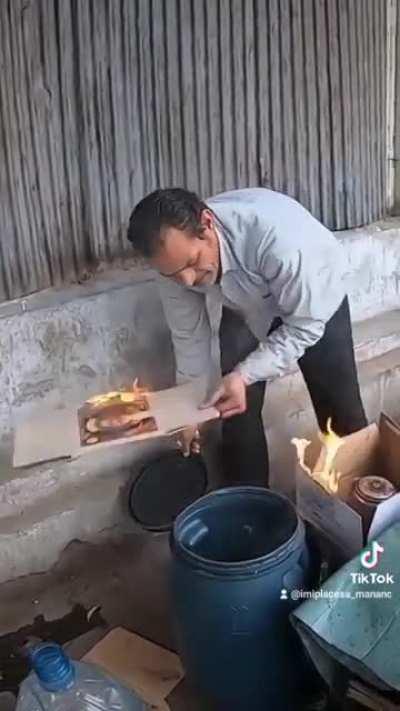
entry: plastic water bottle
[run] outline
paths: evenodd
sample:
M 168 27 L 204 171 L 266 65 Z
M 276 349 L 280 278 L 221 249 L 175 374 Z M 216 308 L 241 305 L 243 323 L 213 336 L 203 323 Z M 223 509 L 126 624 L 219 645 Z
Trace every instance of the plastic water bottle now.
M 107 675 L 102 670 L 91 664 L 72 661 L 58 644 L 51 643 L 43 643 L 29 649 L 29 657 L 33 670 L 27 678 L 22 682 L 18 698 L 16 711 L 148 711 L 149 707 L 135 694 Z

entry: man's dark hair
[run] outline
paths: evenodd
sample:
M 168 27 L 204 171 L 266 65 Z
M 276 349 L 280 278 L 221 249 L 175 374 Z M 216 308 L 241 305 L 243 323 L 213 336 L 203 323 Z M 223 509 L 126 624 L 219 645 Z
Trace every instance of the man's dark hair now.
M 202 232 L 201 215 L 207 205 L 194 193 L 180 188 L 158 189 L 148 195 L 138 203 L 131 214 L 128 230 L 128 239 L 132 244 L 136 252 L 143 257 L 150 258 L 155 255 L 162 242 L 162 228 L 173 227 L 187 230 L 198 237 Z

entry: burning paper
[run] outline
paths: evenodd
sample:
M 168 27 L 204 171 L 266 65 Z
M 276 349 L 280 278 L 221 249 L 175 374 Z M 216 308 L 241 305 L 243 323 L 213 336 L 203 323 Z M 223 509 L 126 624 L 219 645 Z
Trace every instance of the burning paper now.
M 90 398 L 78 412 L 81 442 L 81 446 L 89 446 L 123 437 L 133 437 L 158 430 L 155 418 L 151 416 L 149 412 L 150 408 L 146 390 L 139 388 L 137 380 L 134 380 L 132 391 L 113 391 Z
M 333 466 L 338 450 L 344 443 L 344 439 L 340 437 L 333 431 L 331 417 L 328 420 L 326 433 L 319 432 L 319 438 L 323 446 L 323 456 L 319 458 L 313 472 L 305 462 L 305 455 L 307 447 L 311 444 L 308 440 L 293 438 L 292 443 L 296 448 L 300 465 L 304 471 L 329 493 L 337 493 L 339 484 L 340 473 L 335 470 Z
M 137 386 L 126 391 L 115 391 L 97 396 L 84 403 L 73 403 L 62 408 L 38 408 L 25 420 L 17 424 L 16 430 L 13 463 L 15 467 L 29 466 L 33 464 L 61 459 L 77 458 L 94 450 L 147 440 L 169 437 L 172 433 L 187 427 L 218 419 L 220 415 L 215 408 L 199 409 L 206 396 L 208 383 L 207 378 L 198 378 L 188 383 L 154 392 Z M 122 409 L 108 411 L 107 406 L 118 407 Z M 120 415 L 129 415 L 129 419 L 125 417 L 121 419 Z M 87 438 L 85 443 L 81 442 L 83 437 Z M 98 438 L 98 444 L 93 438 Z

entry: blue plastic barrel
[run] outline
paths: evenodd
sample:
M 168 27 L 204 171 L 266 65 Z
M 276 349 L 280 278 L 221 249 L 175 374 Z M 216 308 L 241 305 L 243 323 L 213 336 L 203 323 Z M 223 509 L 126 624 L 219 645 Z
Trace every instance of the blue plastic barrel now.
M 190 506 L 176 518 L 171 537 L 171 547 L 173 555 L 172 578 L 172 593 L 178 649 L 188 678 L 202 697 L 206 708 L 218 711 L 285 711 L 298 710 L 298 686 L 304 660 L 300 642 L 290 624 L 289 615 L 297 603 L 290 599 L 292 589 L 307 588 L 309 580 L 309 557 L 305 541 L 304 526 L 291 502 L 285 497 L 265 489 L 252 487 L 236 487 L 213 492 Z

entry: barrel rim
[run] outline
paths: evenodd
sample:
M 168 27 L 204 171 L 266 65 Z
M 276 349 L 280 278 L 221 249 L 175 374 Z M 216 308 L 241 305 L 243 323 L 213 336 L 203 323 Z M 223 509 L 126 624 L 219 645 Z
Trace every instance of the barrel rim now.
M 191 565 L 195 564 L 199 570 L 217 575 L 232 574 L 247 575 L 256 570 L 260 572 L 267 568 L 271 569 L 287 558 L 298 545 L 300 539 L 305 540 L 305 530 L 304 525 L 292 501 L 285 495 L 262 487 L 248 486 L 228 487 L 210 492 L 191 504 L 178 515 L 171 530 L 170 541 L 171 551 Z M 215 561 L 204 557 L 194 552 L 181 543 L 177 535 L 179 527 L 185 519 L 189 515 L 210 498 L 235 494 L 244 494 L 244 493 L 256 496 L 265 496 L 266 493 L 282 500 L 291 508 L 297 520 L 297 524 L 291 536 L 286 541 L 273 551 L 259 557 L 246 560 L 233 562 L 225 561 Z

